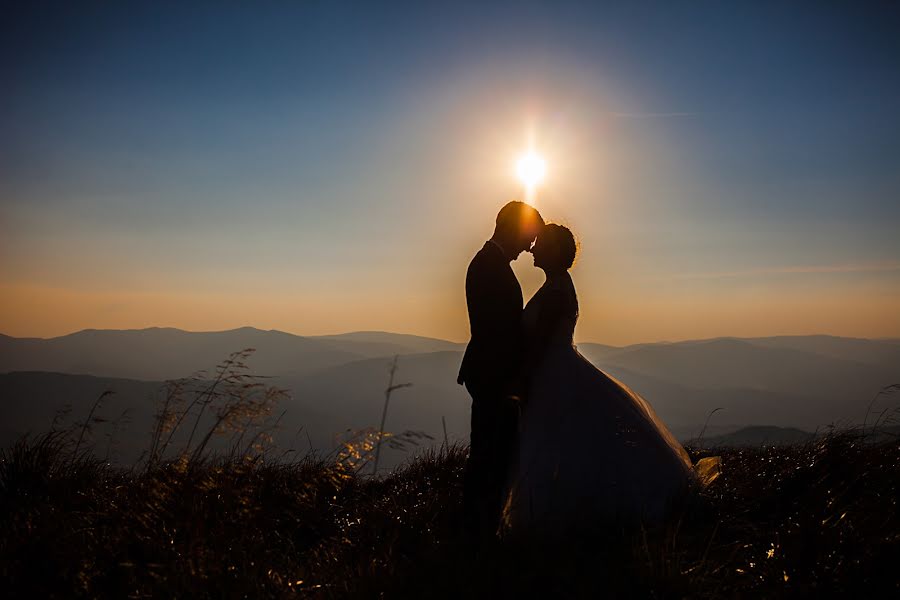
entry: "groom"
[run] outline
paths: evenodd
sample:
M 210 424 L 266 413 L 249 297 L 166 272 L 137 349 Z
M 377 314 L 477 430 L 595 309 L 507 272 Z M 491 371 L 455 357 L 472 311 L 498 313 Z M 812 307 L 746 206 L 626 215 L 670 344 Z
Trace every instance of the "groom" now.
M 524 251 L 530 251 L 531 246 L 544 222 L 537 210 L 524 203 L 515 201 L 507 203 L 498 213 L 493 235 L 471 261 L 466 275 L 466 293 L 471 335 L 462 363 L 457 382 L 464 385 L 472 398 L 470 449 L 464 480 L 464 511 L 467 525 L 471 533 L 489 535 L 496 531 L 501 514 L 504 490 L 517 429 L 518 401 L 522 394 L 519 384 L 520 368 L 523 360 L 524 342 L 522 328 L 523 295 L 518 281 L 509 264 Z

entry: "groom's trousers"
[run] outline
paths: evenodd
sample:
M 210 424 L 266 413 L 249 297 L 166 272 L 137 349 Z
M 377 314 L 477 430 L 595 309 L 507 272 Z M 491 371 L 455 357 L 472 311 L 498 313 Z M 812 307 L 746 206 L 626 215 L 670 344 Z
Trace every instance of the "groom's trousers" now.
M 464 509 L 466 524 L 470 532 L 482 535 L 493 535 L 499 525 L 510 468 L 517 430 L 518 410 L 515 402 L 507 397 L 501 387 L 493 383 L 483 384 L 467 381 L 465 385 L 472 398 L 470 449 L 464 480 Z

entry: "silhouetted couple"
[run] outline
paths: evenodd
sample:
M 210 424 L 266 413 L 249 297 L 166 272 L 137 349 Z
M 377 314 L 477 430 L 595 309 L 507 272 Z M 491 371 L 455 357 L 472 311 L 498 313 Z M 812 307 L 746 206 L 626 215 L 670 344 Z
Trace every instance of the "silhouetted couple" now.
M 569 271 L 576 256 L 576 243 L 569 228 L 546 223 L 535 208 L 520 202 L 509 202 L 498 213 L 494 233 L 470 262 L 465 283 L 471 334 L 458 377 L 472 396 L 470 453 L 465 474 L 464 511 L 470 532 L 490 536 L 498 532 L 535 531 L 562 533 L 586 519 L 659 518 L 696 478 L 689 457 L 647 402 L 623 384 L 592 365 L 573 346 L 573 335 L 578 315 L 578 299 Z M 532 253 L 535 267 L 544 270 L 546 281 L 524 307 L 521 288 L 510 265 L 523 251 Z

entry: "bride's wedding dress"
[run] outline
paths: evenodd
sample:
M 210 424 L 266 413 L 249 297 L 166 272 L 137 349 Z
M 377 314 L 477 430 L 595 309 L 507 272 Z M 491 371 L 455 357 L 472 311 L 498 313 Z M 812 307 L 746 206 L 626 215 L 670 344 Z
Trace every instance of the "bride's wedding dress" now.
M 573 335 L 578 314 L 577 296 L 570 276 L 566 272 L 547 281 L 524 307 L 523 320 L 530 343 L 542 348 L 534 367 L 528 395 L 522 413 L 518 450 L 503 513 L 504 530 L 541 529 L 560 531 L 577 526 L 585 519 L 615 520 L 639 518 L 649 522 L 663 516 L 667 508 L 697 480 L 690 458 L 649 404 L 635 392 L 585 359 L 573 346 Z

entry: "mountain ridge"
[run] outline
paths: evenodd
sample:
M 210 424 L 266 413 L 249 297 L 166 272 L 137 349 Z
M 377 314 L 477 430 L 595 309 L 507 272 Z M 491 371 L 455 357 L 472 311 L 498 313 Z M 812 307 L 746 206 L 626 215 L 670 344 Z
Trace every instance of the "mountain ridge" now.
M 278 333 L 301 338 L 335 338 L 355 336 L 381 335 L 432 340 L 455 344 L 465 344 L 465 342 L 456 342 L 442 338 L 418 334 L 394 332 L 383 330 L 354 330 L 329 334 L 302 334 L 276 329 L 265 329 L 246 325 L 228 329 L 192 330 L 169 326 L 156 326 L 129 328 L 85 328 L 61 335 L 45 337 L 33 336 L 16 336 L 0 332 L 0 336 L 14 339 L 51 340 L 86 332 L 127 332 L 166 331 L 191 334 L 217 334 L 244 331 L 250 331 L 266 333 Z M 686 345 L 723 340 L 734 340 L 756 342 L 771 340 L 792 340 L 809 339 L 875 342 L 893 345 L 900 344 L 900 338 L 888 337 L 880 337 L 870 338 L 854 336 L 842 336 L 830 334 L 779 334 L 777 335 L 745 337 L 724 335 L 707 338 L 691 338 L 680 340 L 660 340 L 621 345 L 613 345 L 595 341 L 579 340 L 578 344 L 602 345 L 609 348 L 622 349 L 652 345 Z
M 266 381 L 291 391 L 283 424 L 289 432 L 304 427 L 318 448 L 331 447 L 333 434 L 351 428 L 375 426 L 380 416 L 393 356 L 400 356 L 396 381 L 414 384 L 392 396 L 387 430 L 422 430 L 442 440 L 444 422 L 451 439 L 467 439 L 471 398 L 455 380 L 465 345 L 435 338 L 375 331 L 304 337 L 281 331 L 247 327 L 215 332 L 197 332 L 157 327 L 138 330 L 85 330 L 57 338 L 17 338 L 0 333 L 0 373 L 32 372 L 38 375 L 4 378 L 0 391 L 0 409 L 17 432 L 47 426 L 47 407 L 28 411 L 34 397 L 57 407 L 71 399 L 55 374 L 127 380 L 132 383 L 109 382 L 127 391 L 193 375 L 204 370 L 209 373 L 231 353 L 251 346 L 257 351 L 245 361 L 250 373 L 271 377 Z M 900 343 L 833 336 L 778 336 L 769 338 L 718 338 L 621 347 L 581 342 L 576 349 L 591 362 L 644 396 L 670 428 L 683 440 L 697 433 L 714 409 L 725 408 L 714 414 L 707 431 L 712 435 L 759 423 L 810 430 L 833 423 L 860 424 L 874 395 L 885 386 L 900 382 Z M 72 389 L 97 390 L 97 381 L 68 379 Z M 897 397 L 880 397 L 872 413 L 893 407 Z M 92 401 L 87 392 L 75 404 Z

